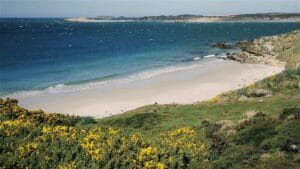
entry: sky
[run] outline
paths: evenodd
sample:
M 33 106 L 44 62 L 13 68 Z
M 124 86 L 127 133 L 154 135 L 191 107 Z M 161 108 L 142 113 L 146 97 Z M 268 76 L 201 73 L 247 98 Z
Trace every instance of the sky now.
M 200 15 L 229 15 L 234 14 L 257 13 L 280 12 L 300 12 L 300 0 L 0 0 L 0 17 L 74 17 L 85 16 L 89 17 L 102 16 L 138 16 L 161 15 L 195 14 Z

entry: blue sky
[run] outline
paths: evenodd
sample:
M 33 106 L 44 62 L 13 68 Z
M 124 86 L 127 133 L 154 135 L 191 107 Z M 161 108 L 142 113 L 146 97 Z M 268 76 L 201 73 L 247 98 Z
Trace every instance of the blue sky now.
M 105 15 L 110 16 L 134 16 L 157 15 L 169 15 L 188 14 L 215 15 L 223 15 L 247 13 L 284 12 L 300 12 L 300 0 L 0 0 L 0 17 L 66 17 L 89 16 L 101 16 Z

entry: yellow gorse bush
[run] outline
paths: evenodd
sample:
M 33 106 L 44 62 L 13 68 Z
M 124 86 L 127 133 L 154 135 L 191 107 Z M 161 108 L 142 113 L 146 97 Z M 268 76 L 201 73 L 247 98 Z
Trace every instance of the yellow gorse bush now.
M 90 127 L 84 128 L 80 126 L 76 126 L 75 123 L 70 123 L 73 118 L 57 115 L 46 114 L 41 111 L 32 112 L 26 112 L 26 110 L 18 108 L 13 108 L 17 111 L 24 111 L 24 113 L 10 111 L 10 106 L 0 109 L 0 113 L 5 120 L 0 121 L 0 134 L 4 140 L 2 145 L 5 156 L 10 156 L 15 153 L 18 153 L 18 157 L 13 157 L 17 164 L 20 161 L 25 162 L 18 167 L 23 168 L 30 166 L 29 168 L 35 167 L 30 164 L 28 160 L 44 160 L 39 166 L 45 166 L 65 169 L 85 165 L 92 168 L 112 168 L 116 167 L 129 168 L 146 168 L 157 169 L 174 168 L 174 166 L 188 166 L 191 162 L 196 161 L 195 163 L 205 166 L 209 161 L 207 157 L 209 145 L 203 138 L 203 134 L 191 127 L 183 127 L 159 134 L 159 138 L 152 140 L 145 140 L 143 134 L 135 132 L 127 132 L 119 128 L 105 127 Z M 17 105 L 11 104 L 15 107 Z M 189 159 L 186 161 L 182 159 Z
M 158 152 L 156 147 L 152 147 L 150 146 L 146 148 L 142 148 L 139 153 L 138 158 L 139 161 L 142 161 L 147 158 L 153 159 L 157 159 L 157 152 Z
M 135 135 L 132 135 L 130 140 L 131 140 L 132 143 L 136 144 L 140 138 L 139 139 L 138 135 L 134 134 Z
M 196 157 L 201 159 L 203 163 L 204 162 L 208 159 L 209 151 L 209 147 L 208 142 L 203 138 L 205 138 L 204 134 L 189 127 L 183 127 L 167 132 L 163 137 L 162 144 L 165 149 L 169 150 L 178 151 L 182 153 L 187 152 L 192 158 Z M 169 160 L 171 164 L 173 160 L 171 157 Z
M 143 147 L 144 145 L 145 147 L 146 143 L 144 139 L 139 135 L 141 134 L 133 134 L 130 138 L 131 143 L 133 143 L 135 145 L 139 144 L 139 145 Z
M 159 156 L 163 155 L 163 151 L 158 150 L 158 148 L 153 146 L 148 146 L 150 147 L 142 148 L 140 151 L 138 155 L 138 161 L 140 161 L 144 167 L 142 168 L 148 169 L 152 169 L 154 168 L 159 169 L 163 169 L 167 168 L 167 165 L 162 162 L 159 161 Z
M 106 154 L 108 150 L 108 147 L 112 145 L 112 140 L 110 139 L 104 139 L 104 137 L 105 133 L 99 128 L 94 128 L 96 129 L 91 129 L 82 140 L 80 145 L 92 158 L 94 160 L 99 160 L 104 159 Z M 109 130 L 109 134 L 110 133 L 116 134 L 117 132 L 118 131 L 110 128 Z
M 0 121 L 0 129 L 6 127 L 27 127 L 32 124 L 31 122 L 27 120 L 14 119 L 12 120 L 8 120 Z
M 38 143 L 28 143 L 24 145 L 21 145 L 18 147 L 18 151 L 22 156 L 27 155 L 28 155 L 32 152 L 36 150 L 38 147 Z
M 110 135 L 114 135 L 120 133 L 121 129 L 115 129 L 110 127 L 109 126 L 108 131 Z
M 195 133 L 194 129 L 193 129 L 189 127 L 182 127 L 184 128 L 180 128 L 169 132 L 166 134 L 171 137 L 175 137 L 181 135 L 189 135 L 191 136 L 195 134 Z
M 42 128 L 42 132 L 44 135 L 42 136 L 43 140 L 44 140 L 49 137 L 52 139 L 57 137 L 60 138 L 64 139 L 68 141 L 76 139 L 76 135 L 78 134 L 78 130 L 73 127 L 69 126 L 53 126 L 55 127 L 49 126 L 45 126 Z
M 0 121 L 0 129 L 3 129 L 4 133 L 4 135 L 8 137 L 13 136 L 17 134 L 18 134 L 19 130 L 22 130 L 22 128 L 32 127 L 34 125 L 31 121 L 24 119 L 20 120 L 22 119 L 14 119 L 12 120 L 8 120 Z

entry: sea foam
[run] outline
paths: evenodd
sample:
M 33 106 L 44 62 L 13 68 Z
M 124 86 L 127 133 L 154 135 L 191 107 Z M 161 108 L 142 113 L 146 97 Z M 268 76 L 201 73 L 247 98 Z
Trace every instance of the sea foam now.
M 98 88 L 103 88 L 119 84 L 126 84 L 137 81 L 145 79 L 149 79 L 153 77 L 161 75 L 167 73 L 186 70 L 191 69 L 202 66 L 203 65 L 199 62 L 196 63 L 188 64 L 174 66 L 170 66 L 162 68 L 147 70 L 141 72 L 119 77 L 117 77 L 110 79 L 94 81 L 84 82 L 86 83 L 81 83 L 75 82 L 71 84 L 59 84 L 42 89 L 38 90 L 20 91 L 7 95 L 4 97 L 16 98 L 18 99 L 31 97 L 39 95 L 43 95 L 59 93 L 69 93 L 78 91 L 91 89 Z
M 194 61 L 206 58 L 214 57 L 217 55 L 213 54 L 211 54 L 204 56 L 194 57 L 193 60 L 196 60 Z

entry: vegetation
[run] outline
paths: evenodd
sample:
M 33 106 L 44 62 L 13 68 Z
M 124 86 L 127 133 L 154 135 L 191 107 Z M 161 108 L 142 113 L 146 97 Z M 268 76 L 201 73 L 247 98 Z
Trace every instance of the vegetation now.
M 1 114 L 0 133 L 1 143 L 0 147 L 1 153 L 0 162 L 3 168 L 84 168 L 195 168 L 240 168 L 259 168 L 266 165 L 271 165 L 275 167 L 279 167 L 284 164 L 296 169 L 299 164 L 299 158 L 298 147 L 300 143 L 300 120 L 298 115 L 300 109 L 296 108 L 285 109 L 281 114 L 280 118 L 274 118 L 258 116 L 239 122 L 235 125 L 231 126 L 236 132 L 230 135 L 225 135 L 224 125 L 205 120 L 197 126 L 175 128 L 164 132 L 156 133 L 149 137 L 137 131 L 133 132 L 129 130 L 116 128 L 95 126 L 91 127 L 86 127 L 80 123 L 80 119 L 70 116 L 64 116 L 52 114 L 30 112 L 17 106 L 15 100 L 1 100 Z M 284 163 L 273 164 L 279 160 Z
M 205 137 L 205 133 L 198 128 L 188 127 L 179 127 L 157 135 L 153 140 L 146 140 L 137 132 L 132 133 L 119 128 L 92 126 L 96 122 L 89 118 L 83 118 L 53 114 L 48 114 L 41 111 L 29 111 L 19 107 L 16 100 L 6 99 L 0 99 L 0 153 L 1 151 L 0 162 L 2 168 L 83 168 L 162 168 L 194 168 L 199 165 L 209 169 L 211 165 L 209 158 L 210 156 L 210 141 Z

